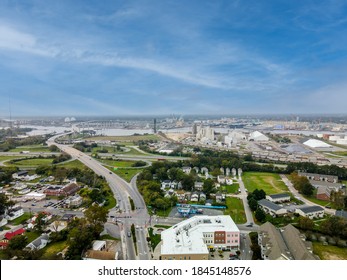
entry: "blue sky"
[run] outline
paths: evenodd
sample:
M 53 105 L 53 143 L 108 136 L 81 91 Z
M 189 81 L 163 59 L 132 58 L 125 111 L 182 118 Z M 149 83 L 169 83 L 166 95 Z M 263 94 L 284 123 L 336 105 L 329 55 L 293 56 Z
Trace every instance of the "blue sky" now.
M 317 113 L 347 113 L 347 1 L 332 0 L 328 1 L 280 1 L 234 0 L 222 1 L 141 1 L 88 1 L 84 0 L 64 1 L 45 0 L 17 1 L 1 0 L 0 8 L 0 116 L 9 116 L 9 98 L 11 102 L 12 115 L 67 115 L 71 116 L 86 115 L 196 114 Z

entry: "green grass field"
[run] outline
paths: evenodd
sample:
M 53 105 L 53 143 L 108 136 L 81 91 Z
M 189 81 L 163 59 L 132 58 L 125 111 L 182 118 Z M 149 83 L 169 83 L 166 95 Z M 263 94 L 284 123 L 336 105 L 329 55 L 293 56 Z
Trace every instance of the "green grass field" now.
M 110 167 L 106 167 L 110 170 L 115 173 L 126 181 L 129 182 L 130 182 L 133 177 L 138 173 L 141 172 L 141 169 L 131 169 L 125 168 L 121 169 L 113 170 L 114 169 Z
M 234 183 L 233 185 L 227 185 L 221 186 L 221 188 L 224 192 L 224 190 L 228 193 L 235 194 L 233 193 L 238 193 L 239 185 L 238 183 Z
M 322 243 L 318 242 L 313 242 L 313 253 L 317 255 L 323 260 L 347 260 L 347 249 L 345 248 L 341 248 L 336 246 L 328 245 L 323 245 Z
M 97 159 L 101 162 L 107 165 L 114 167 L 127 168 L 132 167 L 132 164 L 136 163 L 134 162 L 136 161 L 119 161 L 115 160 L 101 159 Z
M 57 258 L 57 254 L 62 251 L 67 247 L 67 241 L 59 241 L 61 242 L 57 242 L 49 244 L 44 248 L 42 249 L 44 253 L 43 254 L 41 257 L 42 260 L 46 260 L 55 259 Z
M 20 159 L 21 158 L 25 159 L 27 157 L 23 156 L 0 156 L 0 162 L 5 161 L 16 159 Z
M 12 163 L 7 162 L 6 165 L 16 166 L 21 167 L 25 166 L 26 167 L 36 167 L 42 165 L 51 165 L 53 161 L 53 158 L 37 158 L 33 159 L 25 159 Z
M 234 197 L 227 197 L 226 200 L 226 204 L 227 208 L 224 212 L 225 215 L 230 215 L 232 219 L 233 219 L 235 223 L 240 224 L 246 223 L 246 217 L 244 208 L 242 200 Z
M 26 235 L 28 244 L 32 242 L 34 240 L 40 236 L 40 234 L 36 232 L 32 231 L 30 232 L 25 232 L 25 237 Z
M 47 146 L 39 145 L 31 145 L 29 146 L 20 146 L 10 150 L 10 152 L 20 152 L 24 151 L 35 152 L 50 152 L 49 148 Z
M 30 213 L 25 212 L 23 215 L 17 218 L 10 222 L 11 224 L 15 225 L 19 225 L 21 224 L 30 218 Z
M 317 199 L 314 194 L 312 197 L 306 196 L 304 196 L 306 199 L 312 202 L 322 206 L 324 207 L 326 206 L 330 206 L 334 209 L 335 209 L 335 205 L 329 201 L 325 201 Z
M 242 176 L 243 181 L 248 192 L 252 192 L 256 189 L 263 189 L 266 193 L 267 194 L 275 194 L 284 192 L 288 192 L 288 189 L 278 174 L 261 172 L 245 172 Z
M 149 238 L 150 236 L 152 250 L 154 250 L 156 246 L 160 243 L 161 239 L 161 235 L 159 234 L 153 234 L 153 228 L 149 228 L 148 232 L 149 234 Z

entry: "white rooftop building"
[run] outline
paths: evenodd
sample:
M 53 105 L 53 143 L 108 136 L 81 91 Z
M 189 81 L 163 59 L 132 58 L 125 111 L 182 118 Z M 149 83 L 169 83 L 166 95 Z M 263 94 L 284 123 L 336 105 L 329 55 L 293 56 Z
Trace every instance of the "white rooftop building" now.
M 230 250 L 238 250 L 240 243 L 240 231 L 229 215 L 222 215 L 220 216 L 195 216 L 189 219 L 183 221 L 161 233 L 162 244 L 161 247 L 161 259 L 165 260 L 204 259 L 208 259 L 209 250 L 210 248 Z
M 258 131 L 253 131 L 255 132 L 250 133 L 249 138 L 248 137 L 249 141 L 263 142 L 261 141 L 269 141 L 269 138 L 262 133 Z
M 332 146 L 322 141 L 314 139 L 310 139 L 303 143 L 303 144 L 311 148 L 328 148 L 332 147 Z

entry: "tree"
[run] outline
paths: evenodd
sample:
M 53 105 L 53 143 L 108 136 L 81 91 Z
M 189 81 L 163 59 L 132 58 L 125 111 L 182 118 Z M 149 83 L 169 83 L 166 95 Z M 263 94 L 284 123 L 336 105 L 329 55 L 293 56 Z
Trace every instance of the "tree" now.
M 252 197 L 251 197 L 249 201 L 248 202 L 249 206 L 252 211 L 256 211 L 258 207 L 258 203 L 257 200 Z
M 304 195 L 311 196 L 313 194 L 314 190 L 314 188 L 310 183 L 307 178 L 305 177 L 304 177 L 307 181 L 305 179 L 301 187 L 301 191 Z
M 332 216 L 327 219 L 323 221 L 320 225 L 320 229 L 323 233 L 328 234 L 332 236 L 336 236 L 347 237 L 347 221 L 344 219 L 340 217 L 336 216 Z
M 11 250 L 22 250 L 27 244 L 27 237 L 24 235 L 16 235 L 18 236 L 14 236 L 9 242 L 8 245 L 8 249 Z
M 92 242 L 96 237 L 95 234 L 95 230 L 92 226 L 87 223 L 86 219 L 76 219 L 71 227 L 71 228 L 68 235 L 68 242 L 67 242 L 69 246 L 66 256 L 67 259 L 81 259 L 81 255 L 83 251 L 91 246 Z
M 266 198 L 266 194 L 264 190 L 260 189 L 262 190 L 255 189 L 252 194 L 253 194 L 254 199 L 258 201 L 262 199 L 265 199 Z
M 343 191 L 341 190 L 337 191 L 332 191 L 330 195 L 330 199 L 335 205 L 337 209 L 343 209 L 345 206 L 345 196 Z
M 298 220 L 298 225 L 301 229 L 306 230 L 311 230 L 309 231 L 313 230 L 314 226 L 314 222 L 309 218 L 301 216 L 300 216 Z
M 42 233 L 43 229 L 46 224 L 45 217 L 46 219 L 46 214 L 45 214 L 42 212 L 40 212 L 37 216 L 36 220 L 35 221 L 35 230 L 40 233 Z
M 266 214 L 265 213 L 262 209 L 258 207 L 258 208 L 255 212 L 255 218 L 260 222 L 264 222 L 266 218 Z
M 0 193 L 0 215 L 3 215 L 8 207 L 12 205 L 12 203 L 4 193 Z
M 209 178 L 210 179 L 206 179 L 203 184 L 203 191 L 204 191 L 206 195 L 210 195 L 210 194 L 213 190 L 214 186 L 214 182 L 213 180 Z
M 108 210 L 104 208 L 97 205 L 92 205 L 92 206 L 88 208 L 85 212 L 85 217 L 87 221 L 88 222 L 95 228 L 96 232 L 99 232 L 99 235 L 103 229 L 103 227 L 107 220 L 107 216 Z
M 190 175 L 184 175 L 181 181 L 182 185 L 184 190 L 188 190 L 188 191 L 192 190 L 194 186 L 195 180 L 194 176 Z

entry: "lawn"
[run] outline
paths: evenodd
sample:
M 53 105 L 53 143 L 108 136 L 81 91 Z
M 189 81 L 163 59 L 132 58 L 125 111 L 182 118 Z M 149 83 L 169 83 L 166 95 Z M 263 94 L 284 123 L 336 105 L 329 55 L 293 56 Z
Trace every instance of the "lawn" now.
M 112 237 L 111 235 L 108 234 L 100 236 L 100 239 L 103 240 L 121 240 L 118 238 Z
M 155 215 L 156 214 L 157 216 L 164 217 L 168 217 L 171 211 L 172 211 L 172 207 L 170 207 L 164 210 L 162 210 L 156 209 Z
M 227 197 L 226 200 L 226 204 L 227 208 L 224 212 L 225 215 L 230 215 L 232 219 L 233 219 L 235 223 L 240 224 L 246 223 L 246 217 L 244 208 L 242 200 L 238 198 L 232 197 Z
M 126 169 L 128 168 L 113 170 L 113 168 L 109 167 L 110 170 L 115 173 L 126 181 L 129 182 L 130 182 L 133 177 L 138 173 L 141 172 L 141 169 Z
M 57 242 L 49 244 L 43 249 L 42 249 L 44 253 L 43 254 L 41 258 L 41 259 L 45 260 L 56 259 L 57 257 L 57 253 L 58 253 L 64 250 L 64 249 L 67 245 L 67 241 L 59 241 L 61 242 Z
M 33 159 L 25 159 L 12 163 L 7 162 L 6 165 L 17 166 L 34 167 L 36 167 L 42 165 L 51 165 L 53 161 L 53 158 L 37 158 Z
M 313 253 L 317 255 L 323 260 L 347 260 L 347 249 L 345 248 L 341 248 L 336 246 L 328 245 L 323 245 L 322 243 L 318 242 L 313 242 Z
M 314 193 L 314 195 L 309 197 L 309 196 L 302 195 L 306 198 L 306 199 L 316 204 L 320 205 L 324 207 L 326 206 L 330 206 L 335 209 L 335 205 L 329 201 L 325 201 L 317 199 Z
M 336 152 L 332 152 L 330 153 L 335 154 L 341 156 L 347 156 L 347 151 L 334 151 Z
M 27 240 L 28 244 L 32 242 L 34 240 L 40 236 L 40 234 L 36 232 L 32 231 L 33 232 L 26 232 L 25 235 L 27 238 Z
M 136 162 L 134 161 L 120 161 L 116 160 L 102 159 L 97 159 L 101 162 L 110 166 L 114 167 L 127 168 L 132 167 L 132 165 Z
M 20 152 L 24 151 L 35 152 L 50 152 L 49 148 L 47 146 L 39 145 L 31 145 L 29 146 L 20 146 L 10 150 L 10 152 Z
M 278 174 L 261 172 L 247 172 L 243 173 L 242 178 L 246 188 L 249 192 L 253 192 L 256 189 L 263 189 L 266 193 L 267 194 L 275 194 L 279 193 L 288 192 L 288 189 Z
M 149 230 L 148 231 L 151 242 L 151 245 L 153 252 L 155 248 L 160 242 L 161 240 L 161 235 L 159 234 L 153 234 L 153 228 L 149 228 Z
M 16 226 L 17 225 L 19 225 L 23 223 L 30 218 L 30 213 L 25 212 L 23 215 L 17 218 L 10 222 L 12 224 Z
M 9 160 L 18 159 L 22 158 L 25 159 L 25 156 L 0 156 L 0 162 Z
M 228 193 L 232 193 L 230 194 L 237 193 L 238 193 L 239 185 L 238 183 L 234 183 L 233 185 L 229 185 L 221 186 L 221 189 L 226 191 Z

